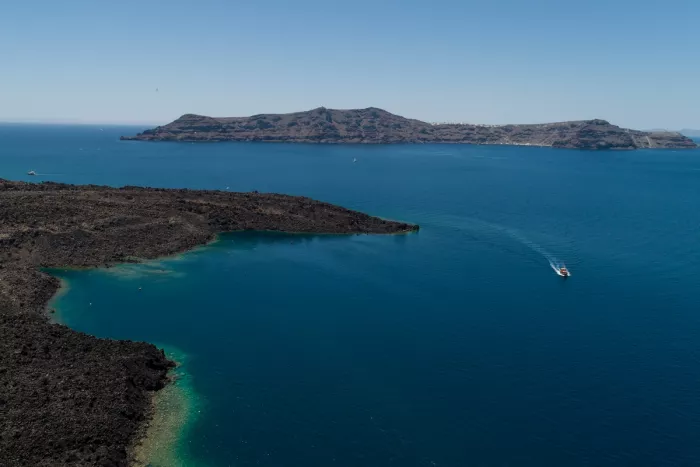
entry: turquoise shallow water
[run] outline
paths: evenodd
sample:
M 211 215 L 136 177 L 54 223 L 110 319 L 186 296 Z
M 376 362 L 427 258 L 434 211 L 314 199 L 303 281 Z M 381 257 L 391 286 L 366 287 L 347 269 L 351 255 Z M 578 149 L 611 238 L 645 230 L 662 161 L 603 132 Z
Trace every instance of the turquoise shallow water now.
M 344 466 L 424 466 L 700 465 L 700 321 L 698 301 L 700 210 L 700 151 L 583 152 L 534 148 L 449 146 L 326 146 L 259 144 L 153 144 L 118 142 L 115 137 L 136 129 L 77 127 L 0 126 L 0 177 L 18 179 L 30 168 L 44 175 L 36 178 L 70 182 L 272 191 L 306 195 L 386 217 L 420 223 L 420 233 L 400 236 L 306 236 L 260 233 L 228 234 L 218 243 L 177 258 L 101 271 L 62 272 L 72 286 L 59 302 L 62 319 L 72 327 L 101 336 L 146 340 L 175 348 L 187 355 L 186 369 L 202 410 L 184 440 L 189 465 Z M 564 282 L 549 269 L 549 256 L 566 262 L 574 276 Z

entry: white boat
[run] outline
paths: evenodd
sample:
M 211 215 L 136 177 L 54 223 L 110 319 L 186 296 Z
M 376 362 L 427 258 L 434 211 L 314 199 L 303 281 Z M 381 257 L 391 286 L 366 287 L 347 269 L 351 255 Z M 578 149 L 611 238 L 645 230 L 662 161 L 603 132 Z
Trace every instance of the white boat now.
M 36 172 L 32 170 L 31 170 L 27 172 L 27 175 L 34 176 L 36 175 Z
M 570 277 L 571 275 L 570 271 L 563 265 L 559 266 L 553 265 L 555 264 L 550 264 L 553 269 L 559 276 L 564 277 Z

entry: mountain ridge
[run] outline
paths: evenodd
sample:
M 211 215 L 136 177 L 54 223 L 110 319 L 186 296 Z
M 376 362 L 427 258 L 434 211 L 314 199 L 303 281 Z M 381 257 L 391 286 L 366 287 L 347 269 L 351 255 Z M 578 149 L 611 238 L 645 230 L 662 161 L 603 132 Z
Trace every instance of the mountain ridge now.
M 540 146 L 562 148 L 593 149 L 688 148 L 697 148 L 696 143 L 677 132 L 647 132 L 621 128 L 601 119 L 535 124 L 486 125 L 449 123 L 435 124 L 403 117 L 375 107 L 343 110 L 320 107 L 312 110 L 285 114 L 259 114 L 248 117 L 213 117 L 195 114 L 185 114 L 169 124 L 145 131 L 135 136 L 123 136 L 121 140 L 154 141 L 212 142 L 221 141 L 255 141 L 278 142 L 368 144 L 425 143 L 443 143 Z

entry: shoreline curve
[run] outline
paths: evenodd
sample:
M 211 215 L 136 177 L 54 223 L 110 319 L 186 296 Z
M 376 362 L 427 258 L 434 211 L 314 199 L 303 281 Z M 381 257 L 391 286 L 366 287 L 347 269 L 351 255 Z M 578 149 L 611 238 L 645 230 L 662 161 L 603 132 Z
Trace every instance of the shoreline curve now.
M 389 221 L 308 198 L 274 194 L 222 192 L 209 190 L 167 189 L 131 187 L 79 186 L 48 182 L 37 184 L 0 179 L 0 213 L 6 221 L 0 228 L 0 367 L 11 381 L 10 390 L 0 394 L 7 409 L 4 422 L 10 431 L 27 435 L 0 438 L 0 457 L 17 466 L 45 464 L 61 465 L 110 463 L 117 466 L 129 466 L 129 451 L 137 442 L 137 438 L 152 416 L 152 395 L 166 387 L 169 372 L 175 365 L 162 350 L 149 343 L 97 338 L 48 321 L 47 305 L 60 289 L 60 281 L 42 270 L 48 268 L 86 268 L 103 267 L 180 254 L 216 240 L 216 235 L 225 232 L 267 230 L 291 233 L 337 234 L 393 234 L 419 231 L 418 225 Z

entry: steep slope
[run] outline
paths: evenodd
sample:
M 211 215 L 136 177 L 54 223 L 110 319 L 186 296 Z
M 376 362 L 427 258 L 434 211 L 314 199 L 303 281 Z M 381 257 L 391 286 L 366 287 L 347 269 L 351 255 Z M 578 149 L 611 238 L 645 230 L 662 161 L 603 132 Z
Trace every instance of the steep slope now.
M 214 118 L 190 114 L 184 115 L 170 124 L 146 131 L 134 138 L 126 137 L 122 139 L 159 140 L 218 141 L 284 141 L 307 142 L 345 142 L 350 143 L 373 142 L 387 143 L 410 142 L 420 130 L 430 128 L 429 124 L 404 118 L 376 108 L 356 110 L 336 110 L 320 108 L 309 111 L 287 114 L 264 114 L 241 118 Z
M 377 108 L 346 110 L 327 109 L 322 107 L 309 111 L 286 114 L 262 114 L 249 117 L 229 118 L 216 118 L 191 114 L 186 114 L 169 124 L 149 130 L 135 136 L 123 136 L 122 140 L 159 141 L 249 141 L 327 143 L 449 143 L 546 146 L 566 148 L 595 149 L 678 148 L 697 148 L 693 141 L 679 133 L 667 132 L 645 132 L 620 128 L 602 119 L 542 124 L 508 125 L 432 124 L 399 116 Z

